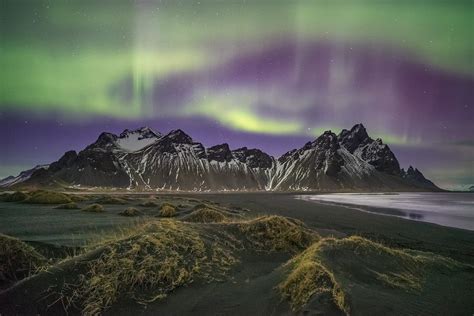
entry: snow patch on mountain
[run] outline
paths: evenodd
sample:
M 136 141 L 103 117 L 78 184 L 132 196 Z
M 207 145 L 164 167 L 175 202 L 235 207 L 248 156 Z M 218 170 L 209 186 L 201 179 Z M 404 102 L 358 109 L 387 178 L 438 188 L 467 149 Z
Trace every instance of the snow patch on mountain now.
M 146 127 L 135 130 L 126 130 L 118 136 L 110 133 L 102 133 L 96 141 L 80 152 L 70 151 L 66 153 L 57 161 L 51 164 L 48 171 L 35 174 L 28 182 L 44 185 L 60 182 L 93 187 L 119 187 L 131 189 L 196 191 L 202 192 L 213 191 L 280 191 L 303 190 L 407 190 L 414 189 L 437 190 L 436 186 L 422 175 L 417 169 L 409 168 L 406 172 L 400 169 L 397 159 L 388 146 L 378 139 L 374 140 L 369 137 L 363 125 L 359 123 L 350 130 L 343 130 L 339 136 L 329 131 L 298 149 L 294 149 L 276 159 L 258 149 L 243 147 L 233 150 L 226 143 L 206 148 L 180 129 L 174 130 L 163 136 Z
M 38 165 L 31 169 L 30 169 L 20 172 L 20 174 L 16 176 L 10 176 L 0 180 L 0 187 L 8 187 L 25 181 L 29 179 L 34 172 L 38 170 L 43 169 L 47 170 L 49 167 L 48 163 L 44 165 Z
M 141 138 L 140 134 L 136 133 L 133 133 L 123 138 L 119 138 L 116 142 L 119 147 L 124 150 L 130 152 L 132 152 L 140 150 L 149 145 L 153 143 L 158 139 L 156 138 Z
M 128 152 L 132 152 L 140 150 L 154 143 L 160 138 L 160 134 L 157 133 L 147 127 L 143 127 L 136 130 L 126 130 L 122 132 L 115 142 L 118 147 L 123 150 Z

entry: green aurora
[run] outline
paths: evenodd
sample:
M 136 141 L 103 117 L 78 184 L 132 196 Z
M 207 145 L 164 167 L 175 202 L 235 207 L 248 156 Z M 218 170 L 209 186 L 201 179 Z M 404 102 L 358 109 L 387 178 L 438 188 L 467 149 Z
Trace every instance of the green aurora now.
M 146 2 L 135 4 L 127 2 L 63 1 L 2 1 L 1 49 L 0 53 L 1 81 L 0 107 L 41 112 L 49 110 L 61 111 L 65 116 L 90 115 L 101 115 L 125 118 L 137 118 L 161 114 L 153 112 L 153 105 L 146 101 L 151 83 L 172 73 L 216 66 L 232 57 L 236 49 L 255 50 L 263 43 L 290 37 L 300 40 L 319 40 L 344 41 L 392 46 L 432 65 L 471 76 L 474 70 L 472 60 L 472 42 L 468 40 L 473 20 L 472 2 L 417 1 L 414 5 L 410 0 L 394 3 L 378 1 L 321 1 L 273 2 L 270 11 L 268 1 L 250 5 L 234 2 L 204 1 L 189 3 L 176 2 L 158 3 Z M 250 111 L 244 110 L 225 118 L 223 123 L 229 123 L 237 129 L 255 130 L 253 120 L 262 119 Z M 132 101 L 123 99 L 112 90 L 124 78 L 133 75 L 134 91 Z M 206 115 L 209 105 L 197 102 L 191 111 Z M 295 131 L 292 122 L 284 130 L 290 132 Z M 273 123 L 269 121 L 263 128 L 271 131 Z
M 0 158 L 2 176 L 33 163 L 21 149 L 22 141 L 11 132 L 14 122 L 32 122 L 51 129 L 49 135 L 61 135 L 63 127 L 94 126 L 99 131 L 106 129 L 105 122 L 116 122 L 116 126 L 136 127 L 145 124 L 169 124 L 185 130 L 197 126 L 206 135 L 202 142 L 215 145 L 217 135 L 229 132 L 255 141 L 255 146 L 270 146 L 261 139 L 311 139 L 330 129 L 336 132 L 362 121 L 373 136 L 380 137 L 388 144 L 398 146 L 402 162 L 415 163 L 438 183 L 449 178 L 446 188 L 472 183 L 473 175 L 472 161 L 473 147 L 465 144 L 473 133 L 474 50 L 473 40 L 474 2 L 433 0 L 409 1 L 358 0 L 272 1 L 150 1 L 0 0 L 0 122 L 13 137 L 4 141 L 7 154 Z M 34 153 L 42 163 L 48 163 L 64 150 L 58 143 L 57 152 Z M 291 145 L 282 143 L 269 149 L 271 154 L 280 154 Z M 85 135 L 78 138 L 77 147 L 91 142 Z M 456 165 L 450 177 L 444 167 Z M 34 146 L 44 140 L 35 137 Z

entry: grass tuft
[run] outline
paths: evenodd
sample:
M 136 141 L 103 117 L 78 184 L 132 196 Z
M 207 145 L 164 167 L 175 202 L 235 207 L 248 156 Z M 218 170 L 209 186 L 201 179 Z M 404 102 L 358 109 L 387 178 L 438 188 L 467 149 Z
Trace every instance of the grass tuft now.
M 35 273 L 38 269 L 46 264 L 47 260 L 32 247 L 16 238 L 0 234 L 0 286 L 2 287 L 8 285 Z
M 290 261 L 287 265 L 291 267 L 290 273 L 284 281 L 279 284 L 278 288 L 283 298 L 289 300 L 294 311 L 299 311 L 304 305 L 308 303 L 310 299 L 316 296 L 319 300 L 330 304 L 334 304 L 341 311 L 349 316 L 350 310 L 345 294 L 336 280 L 333 273 L 318 259 L 318 252 L 321 248 L 321 245 L 325 243 L 328 239 L 323 239 L 314 244 Z
M 160 208 L 159 212 L 159 216 L 162 217 L 172 217 L 176 216 L 176 207 L 173 205 L 169 203 L 163 203 Z
M 82 275 L 80 283 L 73 292 L 72 301 L 78 302 L 83 306 L 82 313 L 86 315 L 97 315 L 120 298 L 125 296 L 144 303 L 165 298 L 168 294 L 176 288 L 199 279 L 210 281 L 223 278 L 225 273 L 238 261 L 226 247 L 217 240 L 212 243 L 189 224 L 171 220 L 161 220 L 148 224 L 140 225 L 127 236 L 120 239 L 111 241 L 97 246 L 101 253 L 98 258 L 89 262 L 87 271 Z
M 89 212 L 98 213 L 103 212 L 105 211 L 103 206 L 99 204 L 91 204 L 82 209 L 82 211 Z
M 41 190 L 37 190 L 37 191 L 32 192 L 30 197 L 28 199 L 24 200 L 25 203 L 36 204 L 63 204 L 72 202 L 71 198 L 67 195 L 63 193 L 58 192 Z
M 2 201 L 7 202 L 20 202 L 25 200 L 29 198 L 29 195 L 26 193 L 19 191 L 9 194 L 8 193 L 3 195 L 2 196 Z
M 432 254 L 408 250 L 394 249 L 358 236 L 353 236 L 342 239 L 328 238 L 322 239 L 291 260 L 287 265 L 291 268 L 288 277 L 278 286 L 283 297 L 289 300 L 294 310 L 299 310 L 312 299 L 313 295 L 331 293 L 332 303 L 344 313 L 350 314 L 353 304 L 367 304 L 366 297 L 375 293 L 391 299 L 403 301 L 415 298 L 421 293 L 426 278 L 436 279 L 441 270 L 451 271 L 457 267 L 463 269 L 458 262 Z M 396 304 L 388 299 L 384 304 Z
M 69 196 L 73 202 L 82 202 L 87 201 L 91 198 L 82 195 L 74 194 L 70 194 Z
M 103 196 L 97 200 L 97 203 L 101 204 L 118 205 L 124 205 L 128 203 L 128 201 L 122 198 L 110 196 Z
M 58 205 L 60 206 L 54 207 L 57 209 L 79 209 L 79 205 L 78 207 L 77 203 L 73 202 L 69 202 L 69 203 Z
M 183 219 L 184 221 L 200 223 L 223 222 L 227 220 L 227 216 L 224 213 L 214 209 L 208 208 L 199 208 L 188 215 Z
M 123 211 L 118 214 L 122 216 L 132 217 L 142 215 L 142 212 L 141 212 L 137 209 L 133 207 L 128 207 Z
M 309 229 L 300 221 L 279 216 L 263 216 L 255 219 L 243 222 L 238 222 L 238 226 L 241 231 L 254 248 L 261 250 L 284 251 L 289 251 L 295 253 L 304 249 L 319 239 L 319 235 L 313 231 Z

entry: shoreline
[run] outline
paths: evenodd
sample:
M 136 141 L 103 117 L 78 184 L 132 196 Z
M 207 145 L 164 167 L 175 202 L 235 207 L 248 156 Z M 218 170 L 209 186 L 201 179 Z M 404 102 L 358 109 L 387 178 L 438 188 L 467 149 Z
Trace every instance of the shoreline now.
M 446 227 L 470 231 L 474 231 L 474 224 L 469 225 L 474 219 L 473 217 L 461 215 L 454 215 L 446 213 L 440 213 L 424 209 L 412 209 L 397 207 L 384 207 L 376 205 L 365 204 L 353 202 L 344 202 L 320 199 L 316 199 L 306 198 L 302 195 L 298 195 L 294 198 L 318 204 L 344 207 L 362 212 L 378 215 L 395 217 L 413 221 L 433 224 Z M 377 193 L 373 194 L 353 194 L 356 195 L 394 195 L 392 194 L 380 194 Z M 446 221 L 436 220 L 440 218 Z M 400 192 L 398 195 L 405 193 Z M 451 220 L 451 222 L 445 222 Z
M 99 267 L 106 274 L 94 274 L 103 280 L 97 286 L 109 284 L 115 288 L 115 280 L 126 287 L 110 297 L 111 307 L 103 313 L 109 315 L 178 313 L 184 315 L 240 314 L 285 315 L 294 314 L 287 296 L 282 300 L 282 292 L 275 290 L 288 282 L 299 269 L 288 266 L 293 257 L 322 263 L 325 272 L 339 275 L 333 284 L 334 288 L 342 288 L 354 304 L 353 314 L 366 314 L 374 309 L 374 301 L 365 299 L 370 296 L 378 302 L 377 309 L 382 314 L 388 303 L 396 314 L 415 314 L 421 298 L 424 311 L 447 311 L 460 315 L 472 309 L 472 302 L 468 299 L 474 274 L 474 232 L 396 217 L 364 212 L 339 205 L 328 205 L 296 199 L 294 194 L 233 194 L 141 195 L 128 194 L 107 197 L 99 193 L 95 196 L 77 197 L 78 209 L 59 209 L 50 204 L 32 204 L 17 202 L 0 202 L 0 232 L 19 238 L 29 247 L 54 263 L 51 267 L 17 283 L 0 293 L 0 312 L 30 314 L 40 311 L 61 315 L 67 312 L 56 296 L 54 288 L 62 288 L 63 277 L 67 277 L 67 282 L 81 289 L 78 293 L 87 293 L 90 283 L 83 284 L 81 280 L 93 281 L 94 267 Z M 229 267 L 222 280 L 204 270 L 201 280 L 181 285 L 161 299 L 147 301 L 146 307 L 135 299 L 146 293 L 140 287 L 128 289 L 130 276 L 152 274 L 173 258 L 187 258 L 182 264 L 195 260 L 196 254 L 203 264 L 210 264 L 217 269 Z M 416 292 L 406 291 L 406 287 L 396 290 L 391 283 L 377 276 L 407 272 L 416 280 Z M 343 315 L 331 299 L 322 302 L 317 294 L 303 307 L 313 313 Z M 225 221 L 187 221 L 199 210 L 206 210 L 211 214 L 224 216 Z M 173 218 L 159 218 L 160 209 L 171 203 L 177 212 Z M 104 210 L 99 213 L 83 212 L 92 203 L 102 203 Z M 80 296 L 73 314 L 85 308 L 90 296 Z M 141 215 L 137 217 L 119 216 L 126 208 L 136 208 Z M 40 300 L 49 289 L 53 289 L 51 301 Z M 117 265 L 119 258 L 125 258 L 133 265 Z M 455 291 L 442 287 L 448 282 L 455 285 Z M 25 300 L 23 295 L 27 291 L 33 295 L 33 300 Z M 347 277 L 358 287 L 348 286 L 343 279 Z M 153 206 L 144 206 L 143 201 L 155 201 Z M 154 287 L 157 294 L 168 287 Z M 124 277 L 115 279 L 113 273 L 118 273 Z M 158 263 L 149 266 L 149 260 Z M 318 289 L 320 285 L 311 283 Z

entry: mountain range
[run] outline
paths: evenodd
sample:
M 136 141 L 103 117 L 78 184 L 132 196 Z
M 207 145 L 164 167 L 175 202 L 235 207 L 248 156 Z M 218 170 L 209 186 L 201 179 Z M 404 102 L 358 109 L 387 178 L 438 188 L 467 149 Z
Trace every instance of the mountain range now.
M 69 150 L 58 160 L 48 165 L 39 166 L 21 173 L 16 177 L 9 177 L 0 181 L 0 187 L 52 187 L 56 186 L 69 187 L 122 188 L 142 190 L 211 191 L 394 191 L 398 190 L 419 191 L 434 191 L 439 189 L 418 170 L 410 166 L 407 170 L 401 169 L 398 161 L 391 149 L 379 139 L 372 139 L 362 124 L 357 124 L 349 130 L 343 130 L 338 135 L 328 130 L 313 141 L 306 143 L 303 147 L 289 151 L 277 159 L 258 149 L 251 149 L 244 147 L 232 150 L 225 143 L 207 148 L 179 129 L 165 134 L 158 133 L 147 127 L 143 127 L 135 130 L 125 130 L 119 135 L 103 132 L 96 141 L 79 152 Z

